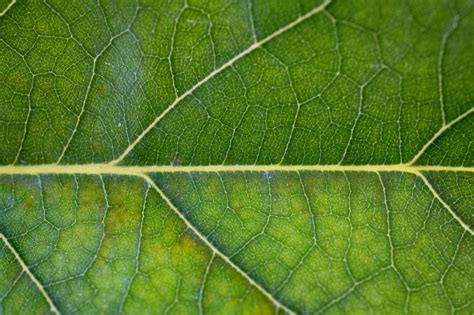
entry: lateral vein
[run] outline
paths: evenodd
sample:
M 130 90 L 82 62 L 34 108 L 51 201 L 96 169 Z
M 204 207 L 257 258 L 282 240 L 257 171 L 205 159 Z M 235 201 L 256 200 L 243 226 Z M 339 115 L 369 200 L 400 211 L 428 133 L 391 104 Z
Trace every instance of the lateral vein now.
M 445 50 L 447 44 L 447 40 L 457 27 L 458 25 L 459 17 L 457 14 L 453 19 L 451 24 L 447 32 L 443 35 L 441 40 L 438 58 L 437 70 L 438 80 L 438 86 L 439 102 L 440 102 L 443 125 L 446 125 L 446 119 L 444 99 L 443 90 L 443 78 L 442 74 L 443 62 Z
M 12 0 L 5 8 L 1 13 L 0 11 L 0 17 L 6 14 L 9 10 L 16 2 L 16 0 Z
M 292 22 L 281 28 L 259 41 L 255 42 L 250 46 L 236 55 L 228 61 L 210 73 L 204 78 L 178 97 L 144 130 L 142 132 L 124 151 L 119 157 L 111 162 L 111 164 L 116 164 L 122 161 L 129 153 L 144 137 L 146 135 L 179 103 L 188 96 L 192 94 L 195 90 L 214 77 L 218 74 L 232 65 L 237 61 L 268 42 L 289 30 L 318 13 L 322 11 L 330 4 L 332 0 L 325 0 L 322 4 L 303 15 L 300 16 Z
M 48 294 L 43 286 L 31 271 L 19 254 L 6 237 L 3 233 L 0 233 L 0 238 L 6 245 L 11 252 L 19 263 L 23 270 L 30 278 L 37 287 L 46 300 L 49 305 L 52 312 L 53 313 L 59 315 L 60 313 L 56 306 L 49 295 Z
M 45 164 L 41 165 L 8 165 L 0 166 L 0 175 L 30 175 L 53 174 L 106 174 L 140 176 L 147 173 L 175 173 L 198 172 L 281 172 L 304 171 L 335 172 L 396 172 L 417 173 L 423 171 L 443 171 L 466 172 L 474 172 L 474 167 L 456 166 L 424 166 L 403 164 L 385 165 L 278 165 L 221 165 L 189 166 L 164 165 L 148 166 L 128 166 L 105 164 L 62 165 L 54 164 Z
M 421 172 L 417 172 L 416 175 L 420 177 L 436 199 L 444 206 L 453 217 L 462 227 L 465 231 L 469 232 L 470 234 L 474 236 L 474 230 L 457 215 L 451 208 L 441 197 L 434 188 L 428 180 Z
M 434 134 L 430 140 L 428 140 L 420 150 L 407 164 L 410 165 L 415 163 L 431 145 L 434 141 L 440 137 L 444 132 L 460 121 L 474 112 L 474 107 L 473 107 L 468 110 L 447 124 L 445 124 Z
M 183 220 L 187 227 L 195 233 L 206 245 L 214 254 L 220 257 L 229 265 L 234 269 L 241 275 L 252 285 L 268 298 L 277 308 L 281 309 L 290 314 L 295 314 L 295 312 L 290 309 L 279 301 L 264 288 L 253 279 L 217 248 L 198 230 L 190 223 L 187 219 L 176 207 L 171 201 L 149 176 L 145 175 L 140 176 L 145 180 L 159 193 L 161 197 L 176 214 Z

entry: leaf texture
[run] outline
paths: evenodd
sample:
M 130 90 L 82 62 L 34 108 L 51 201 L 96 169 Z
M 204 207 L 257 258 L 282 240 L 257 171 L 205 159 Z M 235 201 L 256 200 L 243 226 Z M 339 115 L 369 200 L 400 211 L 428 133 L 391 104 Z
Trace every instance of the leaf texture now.
M 470 314 L 474 312 L 474 104 L 474 40 L 474 3 L 470 1 L 284 1 L 200 1 L 100 0 L 96 2 L 44 0 L 0 2 L 0 266 L 0 313 L 172 313 L 176 314 L 356 313 Z

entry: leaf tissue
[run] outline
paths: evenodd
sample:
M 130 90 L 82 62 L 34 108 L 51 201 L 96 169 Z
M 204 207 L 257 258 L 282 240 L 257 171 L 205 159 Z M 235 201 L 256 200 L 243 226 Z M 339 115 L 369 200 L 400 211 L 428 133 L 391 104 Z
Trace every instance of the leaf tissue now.
M 0 314 L 271 314 L 369 314 L 474 314 L 474 2 L 470 0 L 357 0 L 93 0 L 0 0 Z

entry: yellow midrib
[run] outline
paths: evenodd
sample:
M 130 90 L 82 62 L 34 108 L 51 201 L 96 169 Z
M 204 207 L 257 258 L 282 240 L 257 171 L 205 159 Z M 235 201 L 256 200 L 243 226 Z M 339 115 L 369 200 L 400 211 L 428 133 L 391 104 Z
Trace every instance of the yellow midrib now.
M 335 172 L 339 171 L 356 172 L 399 172 L 418 173 L 424 171 L 443 171 L 466 172 L 474 172 L 474 167 L 454 166 L 422 166 L 405 164 L 383 165 L 219 165 L 197 166 L 173 166 L 169 165 L 157 166 L 127 166 L 107 164 L 62 165 L 54 164 L 48 164 L 44 165 L 12 165 L 0 166 L 0 175 L 28 175 L 51 174 L 109 174 L 139 176 L 143 174 L 157 172 L 169 173 L 182 172 L 235 172 L 250 171 L 261 172 L 284 171 L 330 171 Z

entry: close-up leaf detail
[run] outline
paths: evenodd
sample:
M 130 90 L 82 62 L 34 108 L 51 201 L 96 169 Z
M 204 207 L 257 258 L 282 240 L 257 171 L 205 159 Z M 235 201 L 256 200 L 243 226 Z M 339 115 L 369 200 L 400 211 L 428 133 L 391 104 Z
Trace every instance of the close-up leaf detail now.
M 371 314 L 474 314 L 474 1 L 470 0 L 94 0 L 0 0 L 0 314 Z

